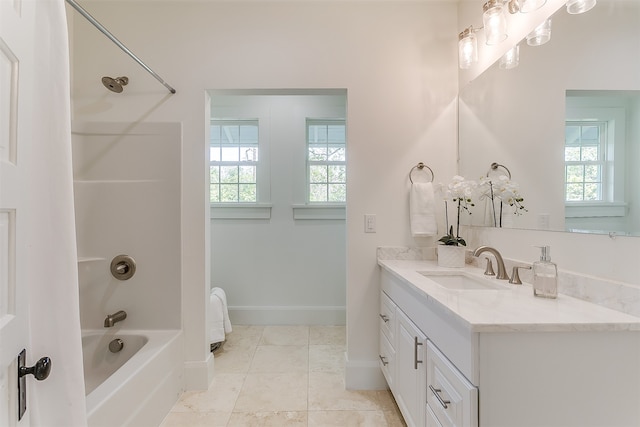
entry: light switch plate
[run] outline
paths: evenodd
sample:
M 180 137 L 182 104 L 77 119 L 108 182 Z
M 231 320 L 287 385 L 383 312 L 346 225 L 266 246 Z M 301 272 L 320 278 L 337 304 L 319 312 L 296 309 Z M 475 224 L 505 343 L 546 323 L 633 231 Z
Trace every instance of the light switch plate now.
M 376 215 L 374 214 L 365 214 L 364 218 L 365 220 L 365 233 L 375 233 L 376 231 Z

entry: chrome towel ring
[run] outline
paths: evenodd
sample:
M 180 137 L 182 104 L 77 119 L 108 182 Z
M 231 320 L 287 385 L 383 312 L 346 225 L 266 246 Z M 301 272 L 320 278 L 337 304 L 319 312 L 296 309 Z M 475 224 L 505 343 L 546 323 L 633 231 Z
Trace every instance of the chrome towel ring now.
M 505 166 L 504 165 L 494 162 L 490 164 L 490 169 L 487 173 L 486 176 L 489 177 L 489 176 L 492 171 L 496 171 L 498 168 L 499 167 L 503 168 L 507 173 L 508 178 L 511 179 L 512 177 L 510 170 Z
M 424 162 L 420 162 L 410 170 L 409 175 L 410 182 L 413 184 L 414 182 L 412 178 L 412 174 L 416 169 L 421 170 L 425 168 L 429 170 L 431 174 L 431 179 L 430 183 L 434 181 L 435 176 L 432 169 L 428 166 L 423 163 Z

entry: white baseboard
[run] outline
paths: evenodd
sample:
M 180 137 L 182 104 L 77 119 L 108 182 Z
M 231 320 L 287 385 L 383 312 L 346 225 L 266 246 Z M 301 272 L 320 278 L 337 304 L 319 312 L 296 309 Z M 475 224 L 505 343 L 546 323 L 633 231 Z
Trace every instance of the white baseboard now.
M 316 306 L 228 306 L 229 317 L 232 324 L 245 325 L 346 325 L 346 308 L 343 306 L 324 306 L 320 307 Z
M 351 361 L 347 360 L 346 364 L 345 385 L 347 390 L 382 390 L 389 388 L 380 368 L 378 360 L 370 361 Z
M 214 370 L 214 359 L 212 353 L 208 353 L 208 357 L 205 361 L 189 362 L 184 363 L 185 386 L 185 390 L 207 390 L 213 378 Z

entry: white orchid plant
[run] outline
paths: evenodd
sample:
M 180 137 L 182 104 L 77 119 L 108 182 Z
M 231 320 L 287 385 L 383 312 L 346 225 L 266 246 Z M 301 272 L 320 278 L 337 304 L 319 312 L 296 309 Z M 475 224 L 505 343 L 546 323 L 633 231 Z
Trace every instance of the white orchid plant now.
M 502 227 L 503 206 L 506 204 L 514 208 L 514 215 L 521 215 L 528 211 L 523 204 L 524 199 L 519 192 L 519 186 L 516 182 L 511 180 L 508 176 L 502 175 L 495 177 L 489 177 L 485 176 L 480 179 L 480 186 L 483 190 L 481 197 L 490 199 L 492 205 L 494 221 L 493 225 L 497 227 Z M 499 201 L 499 212 L 496 212 L 496 205 L 495 201 Z
M 472 213 L 469 208 L 475 206 L 472 200 L 474 192 L 478 185 L 477 181 L 468 180 L 461 176 L 456 175 L 451 182 L 446 187 L 441 184 L 445 206 L 445 211 L 446 227 L 449 233 L 437 240 L 445 245 L 454 246 L 466 246 L 465 240 L 461 238 L 459 233 L 460 227 L 460 217 L 463 210 L 470 214 Z M 454 235 L 453 225 L 449 226 L 448 211 L 448 205 L 449 201 L 457 207 L 456 226 L 456 231 Z

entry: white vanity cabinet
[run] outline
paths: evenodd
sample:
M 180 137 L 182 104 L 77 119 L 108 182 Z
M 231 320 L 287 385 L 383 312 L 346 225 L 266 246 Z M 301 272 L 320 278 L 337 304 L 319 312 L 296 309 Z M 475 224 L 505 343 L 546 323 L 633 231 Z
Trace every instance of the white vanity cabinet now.
M 380 344 L 380 366 L 383 373 L 408 426 L 425 426 L 425 420 L 424 405 L 426 401 L 426 337 L 396 305 L 386 294 L 382 291 L 380 306 L 380 330 L 379 334 Z
M 380 334 L 381 348 L 392 354 L 393 366 L 385 375 L 408 426 L 449 427 L 636 427 L 640 425 L 640 319 L 564 296 L 552 301 L 534 298 L 529 287 L 510 288 L 504 291 L 449 292 L 417 272 L 436 267 L 432 263 L 381 262 L 381 308 L 390 307 L 395 310 L 391 329 L 381 320 Z
M 382 290 L 380 308 L 380 366 L 408 427 L 449 427 L 458 426 L 477 427 L 477 390 L 435 347 L 418 327 L 393 301 L 386 293 Z M 428 401 L 433 409 L 428 408 Z

